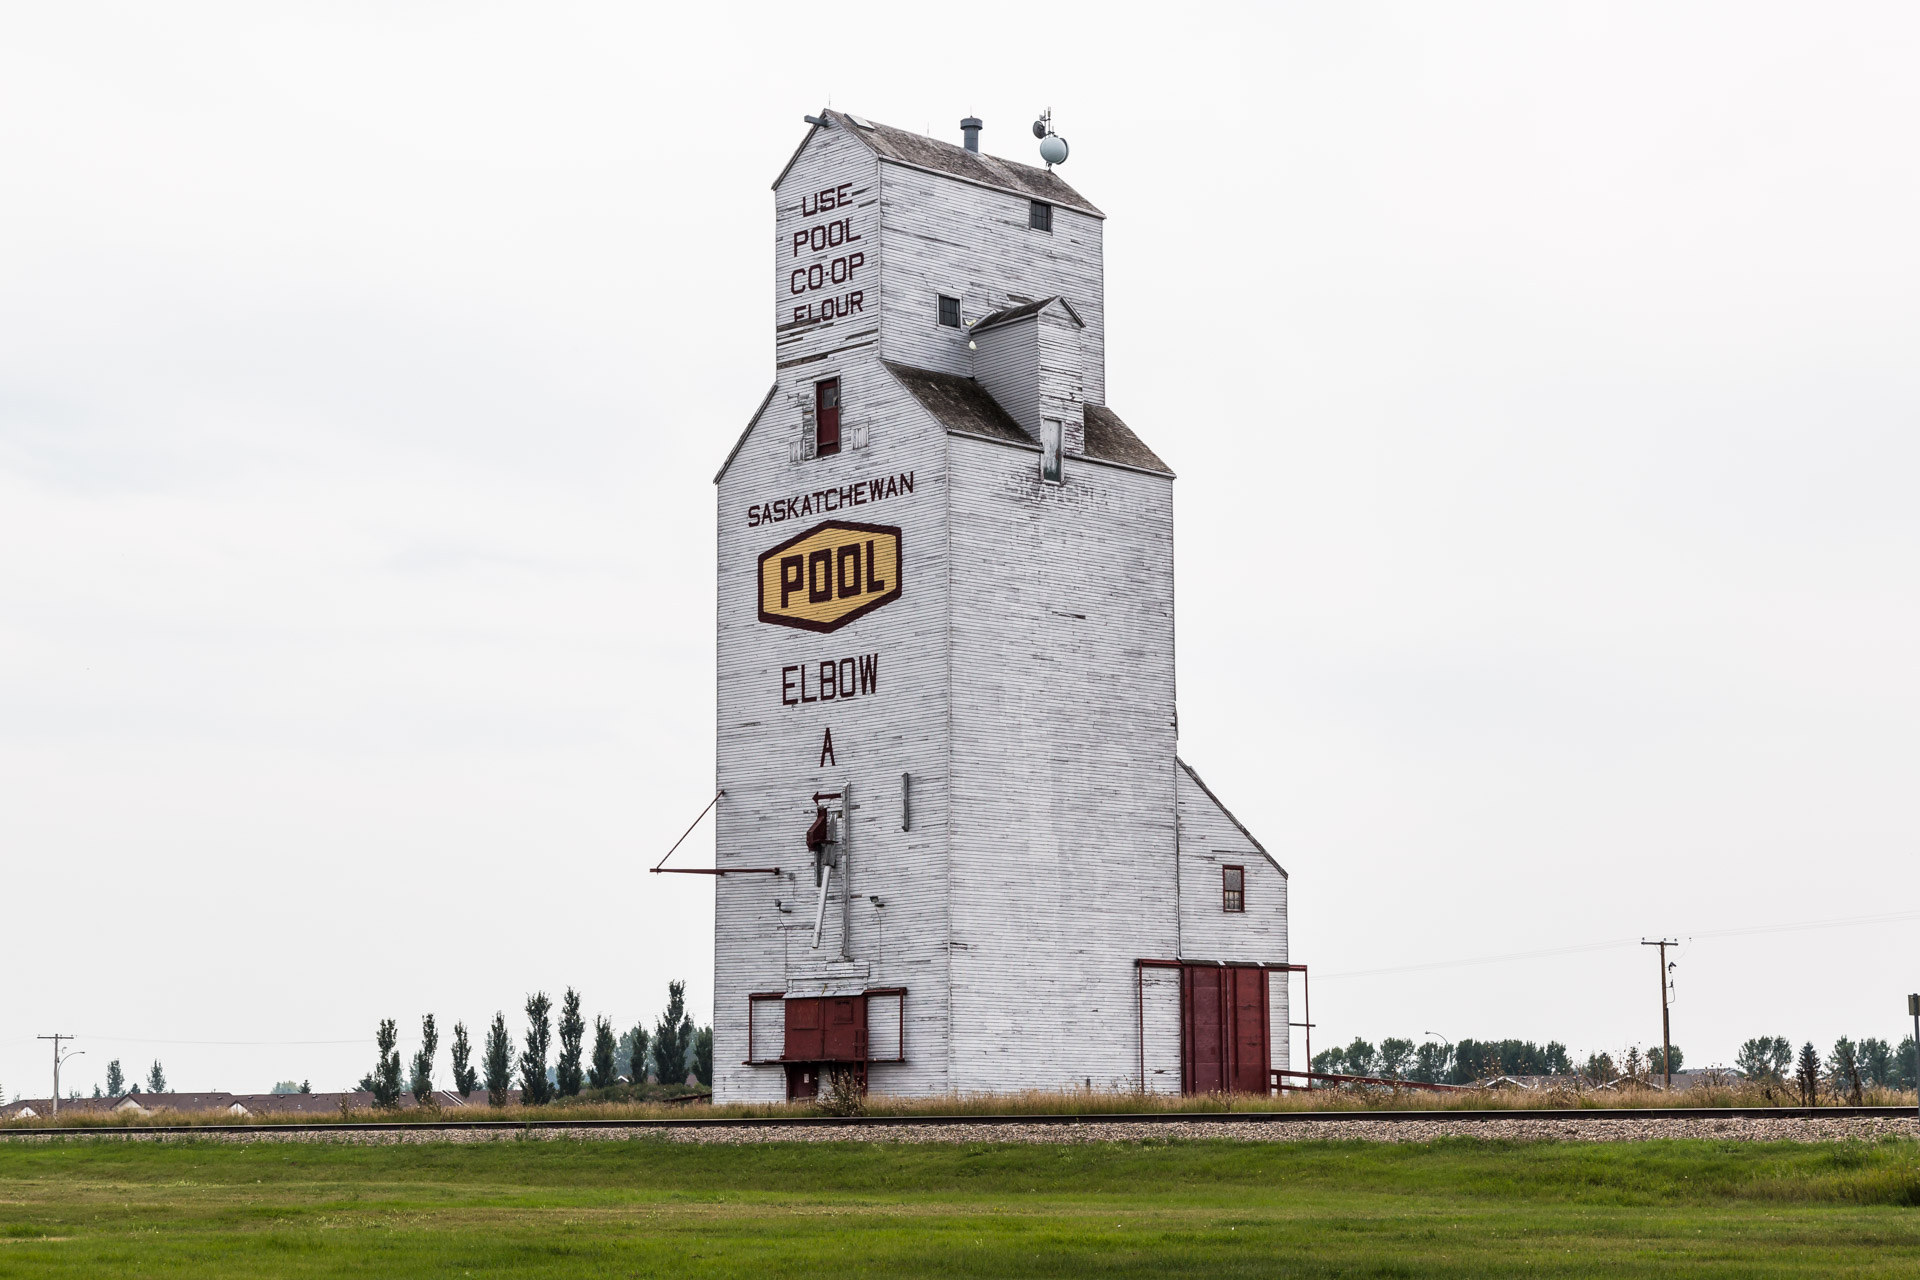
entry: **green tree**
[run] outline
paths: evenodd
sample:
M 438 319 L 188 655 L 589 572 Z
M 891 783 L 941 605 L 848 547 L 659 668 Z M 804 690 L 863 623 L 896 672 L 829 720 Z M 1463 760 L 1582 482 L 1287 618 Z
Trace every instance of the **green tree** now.
M 283 1080 L 275 1083 L 271 1091 L 273 1095 L 281 1096 L 298 1094 L 304 1092 L 301 1088 L 299 1083 L 292 1080 Z
M 1825 1064 L 1826 1077 L 1832 1092 L 1837 1096 L 1845 1096 L 1856 1106 L 1862 1101 L 1862 1087 L 1857 1046 L 1849 1037 L 1839 1037 Z
M 161 1063 L 157 1058 L 152 1064 L 147 1077 L 148 1093 L 164 1093 L 168 1091 L 167 1080 Z
M 1735 1067 L 1749 1080 L 1758 1082 L 1768 1080 L 1783 1081 L 1785 1072 L 1791 1061 L 1791 1047 L 1784 1038 L 1762 1036 L 1744 1041 L 1735 1057 Z
M 464 1022 L 456 1022 L 450 1049 L 454 1087 L 463 1099 L 469 1097 L 479 1085 L 479 1073 L 471 1065 L 472 1046 Z
M 653 1035 L 653 1060 L 661 1084 L 682 1084 L 687 1074 L 688 1053 L 693 1035 L 693 1024 L 684 1007 L 684 981 L 670 981 L 667 1006 L 657 1023 Z
M 713 1034 L 711 1025 L 699 1028 L 694 1035 L 692 1046 L 692 1069 L 697 1080 L 703 1085 L 711 1087 L 713 1078 L 712 1063 L 712 1046 Z
M 1411 1078 L 1426 1083 L 1436 1083 L 1444 1080 L 1451 1063 L 1452 1053 L 1447 1044 L 1427 1041 L 1420 1044 L 1415 1051 L 1415 1063 Z
M 423 1017 L 421 1046 L 412 1059 L 411 1068 L 410 1089 L 418 1103 L 427 1104 L 433 1091 L 432 1076 L 434 1062 L 437 1054 L 438 1036 L 435 1015 L 429 1013 Z
M 1323 1074 L 1345 1074 L 1345 1050 L 1336 1046 L 1313 1056 L 1311 1063 L 1312 1072 Z
M 551 1000 L 543 991 L 529 995 L 525 1008 L 528 1027 L 519 1060 L 519 1071 L 523 1105 L 542 1105 L 551 1100 L 552 1087 L 547 1072 L 547 1059 L 551 1038 L 550 1016 Z
M 1654 1048 L 1648 1051 L 1649 1073 L 1654 1076 L 1664 1076 L 1666 1070 L 1662 1048 Z M 1684 1056 L 1681 1047 L 1675 1044 L 1672 1048 L 1672 1071 L 1680 1072 Z
M 628 1077 L 631 1083 L 638 1085 L 646 1082 L 650 1053 L 650 1034 L 643 1023 L 638 1023 L 629 1031 L 623 1034 L 616 1050 L 617 1060 L 624 1060 L 628 1065 Z
M 360 1080 L 360 1087 L 372 1093 L 375 1106 L 384 1109 L 396 1107 L 401 1091 L 401 1061 L 396 1048 L 397 1032 L 395 1020 L 382 1019 L 377 1032 L 377 1060 L 375 1068 Z
M 1566 1046 L 1554 1040 L 1546 1046 L 1543 1055 L 1544 1074 L 1555 1075 L 1573 1075 L 1573 1066 Z
M 556 1067 L 557 1092 L 562 1098 L 577 1096 L 581 1090 L 583 1077 L 582 1064 L 585 1023 L 581 1013 L 579 993 L 569 986 L 564 993 L 559 1026 L 560 1049 Z
M 1869 1037 L 1858 1041 L 1858 1052 L 1861 1075 L 1866 1083 L 1878 1087 L 1891 1087 L 1893 1076 L 1893 1049 L 1884 1039 Z
M 595 1033 L 588 1079 L 594 1089 L 604 1089 L 613 1085 L 617 1072 L 615 1064 L 617 1045 L 610 1020 L 602 1015 L 595 1018 Z
M 1373 1076 L 1378 1074 L 1377 1054 L 1373 1045 L 1363 1038 L 1357 1037 L 1345 1049 L 1345 1061 L 1347 1073 L 1362 1076 Z
M 110 1060 L 106 1070 L 106 1094 L 111 1097 L 121 1097 L 126 1093 L 127 1083 L 119 1059 Z
M 503 1013 L 497 1011 L 488 1032 L 484 1050 L 485 1082 L 490 1106 L 503 1108 L 510 1099 L 512 1076 L 513 1049 Z
M 1915 1088 L 1917 1072 L 1916 1055 L 1916 1041 L 1910 1034 L 1894 1050 L 1889 1082 L 1895 1088 L 1910 1090 Z
M 1415 1046 L 1410 1040 L 1394 1037 L 1386 1037 L 1379 1043 L 1378 1065 L 1381 1076 L 1391 1079 L 1405 1079 L 1413 1064 Z
M 1619 1078 L 1619 1072 L 1609 1053 L 1602 1052 L 1590 1055 L 1586 1062 L 1581 1068 L 1579 1073 L 1588 1084 L 1595 1087 L 1610 1083 Z
M 1816 1106 L 1821 1072 L 1820 1058 L 1812 1044 L 1807 1041 L 1800 1051 L 1795 1078 L 1804 1106 Z

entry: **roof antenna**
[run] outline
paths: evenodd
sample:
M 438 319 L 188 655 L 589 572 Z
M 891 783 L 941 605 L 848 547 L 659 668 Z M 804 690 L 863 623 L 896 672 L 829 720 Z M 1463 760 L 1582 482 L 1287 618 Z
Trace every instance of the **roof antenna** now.
M 1040 140 L 1039 153 L 1049 169 L 1065 162 L 1070 151 L 1066 140 L 1055 133 L 1052 126 L 1052 115 L 1050 107 L 1043 111 L 1032 127 L 1034 136 Z

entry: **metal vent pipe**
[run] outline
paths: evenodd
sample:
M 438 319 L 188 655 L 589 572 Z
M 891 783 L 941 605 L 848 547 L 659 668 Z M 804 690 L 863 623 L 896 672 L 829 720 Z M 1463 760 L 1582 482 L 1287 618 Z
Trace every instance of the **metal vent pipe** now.
M 967 151 L 977 153 L 979 149 L 979 135 L 984 126 L 981 120 L 972 116 L 968 116 L 959 123 L 963 134 L 964 146 Z

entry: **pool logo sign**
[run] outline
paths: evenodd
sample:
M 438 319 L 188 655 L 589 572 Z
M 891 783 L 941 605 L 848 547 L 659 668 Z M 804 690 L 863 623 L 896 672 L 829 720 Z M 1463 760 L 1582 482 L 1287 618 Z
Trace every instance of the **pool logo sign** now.
M 901 596 L 901 532 L 898 527 L 828 521 L 770 549 L 759 557 L 758 616 L 762 622 L 817 632 L 833 632 Z

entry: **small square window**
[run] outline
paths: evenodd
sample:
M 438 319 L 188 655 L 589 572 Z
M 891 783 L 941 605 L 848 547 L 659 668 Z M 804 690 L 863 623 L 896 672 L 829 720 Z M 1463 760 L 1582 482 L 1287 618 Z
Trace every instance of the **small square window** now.
M 1223 866 L 1223 911 L 1229 913 L 1243 913 L 1245 909 L 1244 876 L 1244 866 Z
M 1047 203 L 1040 201 L 1030 201 L 1029 229 L 1051 232 L 1052 228 L 1052 207 Z
M 960 302 L 958 298 L 942 295 L 938 296 L 938 323 L 943 326 L 959 328 L 961 325 Z

